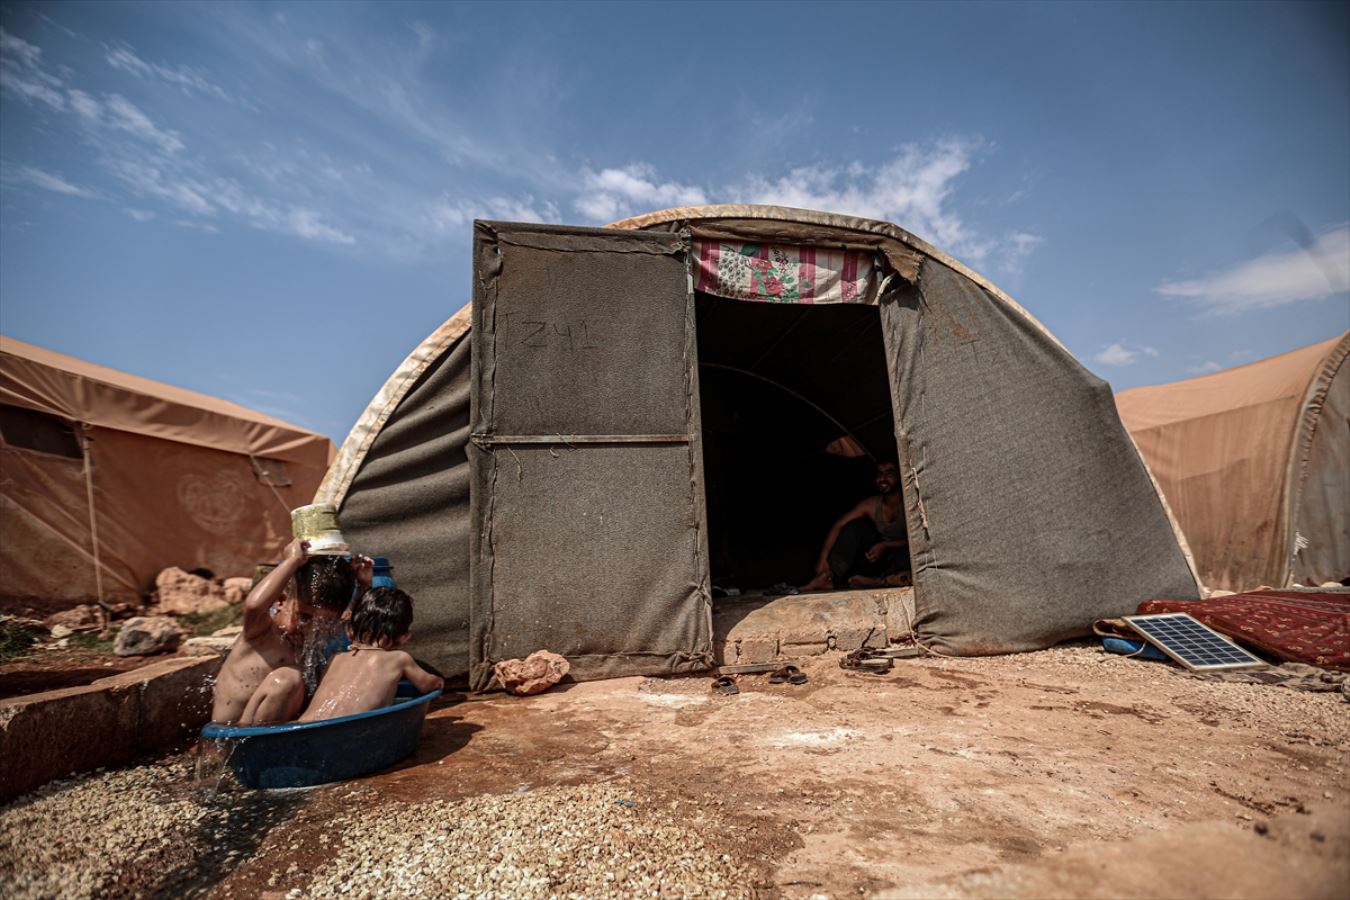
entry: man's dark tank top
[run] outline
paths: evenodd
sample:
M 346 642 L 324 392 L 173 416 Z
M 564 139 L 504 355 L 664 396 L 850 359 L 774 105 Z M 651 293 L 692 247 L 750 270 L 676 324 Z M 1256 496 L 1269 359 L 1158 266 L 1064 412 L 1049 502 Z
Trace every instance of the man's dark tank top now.
M 884 500 L 879 495 L 873 518 L 877 530 L 885 540 L 907 540 L 907 527 L 905 521 L 903 508 L 897 511 L 896 517 L 892 520 L 884 519 Z

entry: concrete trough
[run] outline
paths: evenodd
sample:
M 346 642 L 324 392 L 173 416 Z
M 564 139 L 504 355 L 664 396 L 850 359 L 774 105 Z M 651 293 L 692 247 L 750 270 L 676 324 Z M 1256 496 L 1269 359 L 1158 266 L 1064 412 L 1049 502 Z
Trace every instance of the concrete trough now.
M 210 717 L 212 679 L 224 661 L 219 657 L 175 657 L 95 681 L 87 685 L 0 700 L 0 804 L 56 778 L 97 768 L 124 764 L 137 756 L 187 739 L 198 732 Z

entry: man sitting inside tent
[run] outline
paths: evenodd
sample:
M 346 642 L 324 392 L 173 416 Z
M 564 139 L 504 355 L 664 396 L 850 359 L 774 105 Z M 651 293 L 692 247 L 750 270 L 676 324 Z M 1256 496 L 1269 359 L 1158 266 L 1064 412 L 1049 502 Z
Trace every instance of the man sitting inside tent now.
M 862 500 L 835 522 L 824 542 L 813 579 L 802 587 L 802 592 L 848 587 L 859 588 L 908 585 L 911 581 L 909 548 L 900 487 L 900 474 L 897 464 L 882 461 L 877 467 L 874 480 L 880 493 Z

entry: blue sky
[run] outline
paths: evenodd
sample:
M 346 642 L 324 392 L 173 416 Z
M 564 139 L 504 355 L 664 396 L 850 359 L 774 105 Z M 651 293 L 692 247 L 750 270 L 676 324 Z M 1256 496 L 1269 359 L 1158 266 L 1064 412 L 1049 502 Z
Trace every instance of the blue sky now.
M 239 402 L 341 438 L 402 356 L 470 297 L 470 224 L 474 217 L 588 224 L 689 202 L 772 202 L 894 220 L 986 274 L 1040 318 L 1083 362 L 1120 389 L 1232 366 L 1333 336 L 1350 327 L 1350 9 L 1341 4 L 651 4 L 104 4 L 5 4 L 0 22 L 0 332 L 66 353 Z

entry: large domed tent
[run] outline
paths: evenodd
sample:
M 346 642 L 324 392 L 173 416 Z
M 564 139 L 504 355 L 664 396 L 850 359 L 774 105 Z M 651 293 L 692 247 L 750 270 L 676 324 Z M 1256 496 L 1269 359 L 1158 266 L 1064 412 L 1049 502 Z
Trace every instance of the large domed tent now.
M 1164 503 L 1117 415 L 1110 391 L 1011 298 L 956 261 L 890 223 L 778 207 L 717 206 L 666 210 L 600 229 L 476 222 L 473 302 L 426 339 L 391 376 L 348 437 L 315 500 L 339 504 L 344 529 L 357 545 L 392 558 L 399 581 L 417 599 L 417 652 L 452 674 L 468 672 L 475 688 L 489 684 L 493 662 L 546 648 L 568 657 L 578 678 L 699 670 L 712 665 L 711 585 L 766 586 L 772 578 L 806 580 L 832 519 L 870 492 L 872 460 L 898 461 L 913 561 L 916 638 L 942 653 L 971 655 L 1031 650 L 1083 633 L 1097 617 L 1130 613 L 1145 598 L 1196 598 L 1198 583 Z
M 1127 390 L 1116 397 L 1120 414 L 1158 480 L 1190 544 L 1202 580 L 1211 588 L 1241 591 L 1263 586 L 1316 585 L 1350 576 L 1350 368 L 1344 365 L 1350 346 L 1349 331 L 1342 336 L 1239 367 L 1170 384 Z

